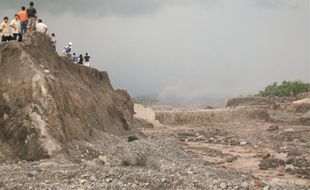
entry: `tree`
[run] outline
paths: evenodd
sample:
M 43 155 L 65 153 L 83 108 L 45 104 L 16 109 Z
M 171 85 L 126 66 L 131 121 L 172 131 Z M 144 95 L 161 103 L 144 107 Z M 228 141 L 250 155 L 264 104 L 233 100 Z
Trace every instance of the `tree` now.
M 264 90 L 259 92 L 258 95 L 261 96 L 274 96 L 287 97 L 291 97 L 295 96 L 300 93 L 307 92 L 309 92 L 310 88 L 310 84 L 309 83 L 305 83 L 301 81 L 283 81 L 282 84 L 278 85 L 276 82 L 271 85 L 268 85 Z

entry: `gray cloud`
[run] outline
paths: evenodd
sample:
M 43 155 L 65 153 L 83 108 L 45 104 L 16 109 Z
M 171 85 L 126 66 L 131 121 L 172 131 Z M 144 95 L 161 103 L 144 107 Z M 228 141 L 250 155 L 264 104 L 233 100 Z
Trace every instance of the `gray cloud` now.
M 129 16 L 134 16 L 144 14 L 148 14 L 153 13 L 166 6 L 174 4 L 186 4 L 189 2 L 186 0 L 93 0 L 89 1 L 83 0 L 65 0 L 67 1 L 59 0 L 41 0 L 39 1 L 34 1 L 39 10 L 53 14 L 63 14 L 68 12 L 73 14 L 78 15 L 92 14 L 98 16 L 110 15 Z M 29 1 L 23 0 L 2 0 L 0 10 L 11 9 L 19 8 L 22 5 L 28 5 Z M 219 0 L 192 0 L 191 3 L 198 3 L 201 5 L 208 5 L 213 4 L 219 2 Z
M 89 1 L 79 0 L 53 1 L 41 0 L 35 2 L 41 17 L 48 24 L 50 32 L 55 32 L 58 39 L 58 48 L 60 52 L 68 41 L 73 41 L 73 48 L 76 53 L 90 52 L 92 59 L 92 66 L 102 70 L 107 70 L 115 87 L 128 89 L 132 96 L 157 93 L 163 103 L 190 104 L 194 101 L 207 103 L 206 99 L 252 94 L 258 91 L 266 85 L 275 81 L 290 80 L 310 80 L 309 61 L 310 45 L 309 0 L 191 0 L 95 0 Z M 0 7 L 1 14 L 12 15 L 15 8 L 29 1 L 13 0 L 3 0 Z
M 167 6 L 171 5 L 180 4 L 186 5 L 193 4 L 197 4 L 200 6 L 209 7 L 210 5 L 221 4 L 226 4 L 230 0 L 190 0 L 192 1 L 184 0 L 93 0 L 89 1 L 83 0 L 65 0 L 67 1 L 59 0 L 42 0 L 38 1 L 34 1 L 39 10 L 51 14 L 60 14 L 71 13 L 76 15 L 80 15 L 91 14 L 98 16 L 110 15 L 129 16 L 134 16 L 142 14 L 149 14 L 154 13 L 160 9 Z M 240 3 L 240 2 L 245 4 L 251 1 L 256 7 L 271 8 L 288 7 L 293 8 L 297 8 L 301 5 L 304 0 L 246 0 L 248 1 L 241 0 L 237 0 L 234 2 Z M 28 6 L 29 0 L 2 0 L 0 10 L 13 9 L 18 9 L 22 5 Z
M 302 0 L 255 0 L 254 2 L 256 5 L 257 6 L 264 8 L 273 8 L 286 7 L 295 9 L 299 8 L 302 4 L 301 5 Z

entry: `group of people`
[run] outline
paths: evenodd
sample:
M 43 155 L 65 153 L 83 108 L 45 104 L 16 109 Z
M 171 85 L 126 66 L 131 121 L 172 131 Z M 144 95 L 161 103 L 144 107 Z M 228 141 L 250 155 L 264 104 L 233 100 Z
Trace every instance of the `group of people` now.
M 75 52 L 74 54 L 73 52 L 72 59 L 72 60 L 74 64 L 78 64 L 88 67 L 90 67 L 90 59 L 91 57 L 87 54 L 89 53 L 85 53 L 85 54 L 84 58 L 82 54 L 81 53 L 78 57 Z
M 5 17 L 0 25 L 1 41 L 4 42 L 15 40 L 22 42 L 23 36 L 23 34 L 27 32 L 36 31 L 44 33 L 47 33 L 48 28 L 46 24 L 43 23 L 42 19 L 38 19 L 36 10 L 34 7 L 34 3 L 30 1 L 28 9 L 27 7 L 27 10 L 26 7 L 22 6 L 20 11 L 14 15 L 14 17 L 10 22 L 8 17 L 7 16 Z
M 42 19 L 38 19 L 37 15 L 37 11 L 34 6 L 34 2 L 30 2 L 28 8 L 22 6 L 20 11 L 14 15 L 14 20 L 13 18 L 10 22 L 8 16 L 4 17 L 3 21 L 1 22 L 0 27 L 1 42 L 5 42 L 13 40 L 17 40 L 18 42 L 22 42 L 23 38 L 23 34 L 34 31 L 41 32 L 47 34 L 48 29 L 47 24 L 43 23 Z M 82 65 L 90 67 L 90 57 L 87 52 L 83 58 L 82 54 L 78 57 L 74 52 L 72 55 L 72 42 L 69 42 L 67 46 L 64 49 L 63 54 L 67 56 L 72 59 L 73 63 Z M 50 36 L 54 51 L 56 51 L 56 42 L 57 42 L 55 33 L 52 33 Z
M 91 57 L 87 54 L 89 53 L 85 53 L 85 54 L 84 58 L 82 54 L 81 53 L 78 57 L 76 54 L 77 53 L 72 53 L 72 44 L 73 46 L 72 42 L 69 42 L 67 46 L 65 47 L 63 51 L 63 55 L 67 56 L 71 59 L 74 64 L 77 64 L 82 65 L 88 67 L 90 67 L 90 59 Z

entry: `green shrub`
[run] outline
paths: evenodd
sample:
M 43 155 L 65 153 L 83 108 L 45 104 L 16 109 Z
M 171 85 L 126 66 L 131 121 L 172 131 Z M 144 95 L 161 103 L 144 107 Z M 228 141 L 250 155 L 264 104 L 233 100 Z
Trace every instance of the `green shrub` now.
M 159 100 L 154 98 L 135 98 L 137 99 L 133 99 L 133 102 L 137 104 L 140 104 L 144 106 L 150 106 L 155 105 L 159 103 Z
M 310 85 L 309 83 L 305 83 L 301 81 L 283 81 L 282 84 L 278 85 L 277 83 L 273 83 L 272 85 L 267 86 L 264 90 L 259 92 L 258 96 L 274 96 L 287 97 L 291 97 L 295 96 L 300 93 L 307 92 L 310 90 Z

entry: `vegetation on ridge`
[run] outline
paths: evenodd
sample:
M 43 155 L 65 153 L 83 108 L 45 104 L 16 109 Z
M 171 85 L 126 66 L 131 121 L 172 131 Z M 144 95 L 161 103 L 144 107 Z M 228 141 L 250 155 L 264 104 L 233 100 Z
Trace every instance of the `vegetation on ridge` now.
M 142 105 L 147 107 L 150 106 L 155 105 L 159 103 L 159 100 L 155 98 L 143 97 L 145 98 L 134 98 L 133 101 L 134 103 Z
M 270 96 L 289 97 L 293 97 L 300 93 L 307 92 L 309 92 L 310 88 L 310 84 L 302 81 L 283 81 L 281 85 L 276 82 L 271 85 L 268 85 L 264 90 L 259 92 L 258 95 L 259 96 Z

